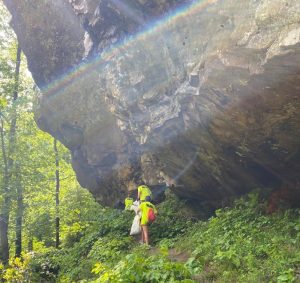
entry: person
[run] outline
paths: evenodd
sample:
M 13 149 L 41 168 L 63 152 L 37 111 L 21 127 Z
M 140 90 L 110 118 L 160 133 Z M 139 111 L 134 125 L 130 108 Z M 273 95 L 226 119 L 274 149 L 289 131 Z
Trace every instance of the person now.
M 131 210 L 131 206 L 133 205 L 133 198 L 130 197 L 130 196 L 128 192 L 127 196 L 124 201 L 125 205 L 125 210 Z
M 147 244 L 145 245 L 149 245 L 149 231 L 148 227 L 150 223 L 149 224 L 148 213 L 149 209 L 151 208 L 153 209 L 155 214 L 157 214 L 157 210 L 156 207 L 149 201 L 151 200 L 149 196 L 148 195 L 145 199 L 139 206 L 138 212 L 142 213 L 141 214 L 140 225 L 141 223 L 141 242 Z
M 145 185 L 146 184 L 142 182 L 140 186 L 138 188 L 138 194 L 137 199 L 142 202 L 145 201 L 146 197 L 150 197 L 150 201 L 152 198 L 152 193 L 149 187 Z

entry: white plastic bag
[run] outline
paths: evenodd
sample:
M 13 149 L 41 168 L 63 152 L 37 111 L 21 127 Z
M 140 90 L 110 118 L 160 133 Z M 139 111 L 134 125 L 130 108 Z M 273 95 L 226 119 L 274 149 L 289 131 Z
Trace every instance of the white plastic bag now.
M 137 213 L 140 203 L 139 201 L 134 201 L 130 208 L 130 210 L 133 210 L 137 215 Z
M 135 217 L 134 217 L 130 232 L 131 237 L 132 235 L 136 235 L 140 233 L 141 232 L 140 219 L 139 215 L 135 215 Z

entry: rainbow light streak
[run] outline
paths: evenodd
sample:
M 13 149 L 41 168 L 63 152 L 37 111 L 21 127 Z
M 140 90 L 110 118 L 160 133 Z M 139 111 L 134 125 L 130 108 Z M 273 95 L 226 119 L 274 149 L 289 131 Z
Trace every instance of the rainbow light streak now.
M 180 19 L 191 16 L 194 14 L 198 13 L 206 8 L 210 5 L 215 4 L 219 0 L 195 0 L 193 3 L 180 7 L 168 15 L 160 19 L 148 24 L 144 30 L 114 45 L 109 47 L 102 52 L 100 56 L 97 56 L 81 63 L 74 67 L 60 78 L 52 82 L 42 89 L 43 92 L 47 94 L 47 97 L 54 95 L 58 95 L 60 93 L 77 78 L 82 78 L 86 75 L 95 70 L 98 70 L 103 68 L 109 64 L 110 59 L 122 53 L 123 50 L 130 49 L 135 42 L 145 40 L 151 35 L 158 34 L 166 27 L 171 24 L 173 24 Z M 117 0 L 113 0 L 113 2 L 120 2 Z M 123 7 L 123 9 L 127 8 L 129 7 Z

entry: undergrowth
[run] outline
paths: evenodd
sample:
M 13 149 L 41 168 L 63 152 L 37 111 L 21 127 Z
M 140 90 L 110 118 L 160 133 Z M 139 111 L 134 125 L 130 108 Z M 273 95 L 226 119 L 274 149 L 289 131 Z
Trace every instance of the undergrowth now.
M 134 238 L 128 236 L 133 216 L 133 212 L 105 209 L 99 213 L 98 221 L 82 232 L 75 242 L 65 243 L 64 248 L 41 254 L 32 254 L 26 257 L 26 261 L 11 262 L 11 266 L 5 270 L 0 264 L 0 274 L 9 282 L 134 282 L 257 282 L 300 282 L 300 210 L 288 210 L 271 215 L 265 215 L 264 204 L 258 201 L 258 195 L 253 193 L 246 197 L 239 199 L 230 207 L 217 210 L 214 216 L 206 221 L 192 221 L 190 212 L 186 208 L 185 204 L 172 195 L 168 195 L 167 201 L 157 207 L 159 212 L 157 221 L 150 226 L 150 236 L 153 247 L 149 248 L 139 244 Z M 170 257 L 169 252 L 176 250 L 189 254 L 189 260 L 182 262 Z M 13 280 L 16 276 L 19 281 Z
M 263 204 L 258 203 L 258 194 L 250 194 L 247 198 L 243 198 L 235 202 L 234 206 L 230 208 L 220 209 L 216 211 L 216 216 L 204 222 L 200 222 L 191 227 L 183 237 L 177 243 L 180 249 L 190 251 L 192 256 L 185 265 L 189 267 L 203 280 L 217 282 L 300 282 L 300 210 L 287 210 L 270 216 L 265 214 L 265 209 Z

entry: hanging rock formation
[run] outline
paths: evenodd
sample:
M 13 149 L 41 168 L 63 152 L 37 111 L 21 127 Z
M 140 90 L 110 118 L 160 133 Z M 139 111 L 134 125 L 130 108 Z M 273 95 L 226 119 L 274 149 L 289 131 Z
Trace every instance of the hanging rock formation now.
M 223 199 L 247 193 L 254 188 L 275 188 L 284 183 L 293 184 L 299 179 L 300 165 L 300 4 L 298 0 L 191 1 L 145 0 L 126 1 L 90 0 L 3 0 L 12 14 L 12 25 L 28 61 L 29 67 L 36 82 L 43 90 L 36 119 L 39 127 L 56 137 L 71 150 L 73 165 L 80 183 L 91 191 L 101 203 L 110 204 L 122 198 L 127 188 L 135 188 L 137 181 L 142 178 L 151 185 L 167 182 L 175 184 L 175 191 L 179 196 L 192 199 L 196 202 L 220 203 Z

